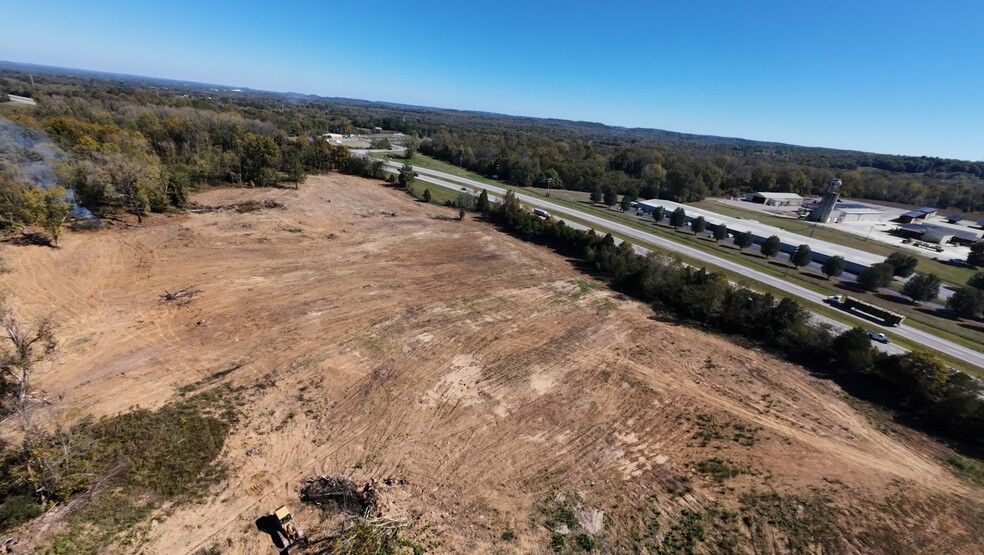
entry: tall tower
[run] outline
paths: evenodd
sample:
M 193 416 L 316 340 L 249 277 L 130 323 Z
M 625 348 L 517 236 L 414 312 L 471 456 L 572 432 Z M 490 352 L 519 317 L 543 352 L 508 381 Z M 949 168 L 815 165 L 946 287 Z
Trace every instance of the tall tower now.
M 842 185 L 842 181 L 838 179 L 833 179 L 829 184 L 820 201 L 819 205 L 810 215 L 808 219 L 815 222 L 826 223 L 835 207 L 836 203 L 839 198 L 839 190 Z

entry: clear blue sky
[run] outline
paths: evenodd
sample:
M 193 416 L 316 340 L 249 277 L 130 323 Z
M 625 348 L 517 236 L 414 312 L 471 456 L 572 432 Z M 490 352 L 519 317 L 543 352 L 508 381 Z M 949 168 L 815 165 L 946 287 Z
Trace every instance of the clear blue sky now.
M 7 0 L 0 9 L 0 59 L 324 95 L 577 120 L 888 153 L 984 160 L 984 1 L 843 0 L 653 1 L 392 1 L 189 2 Z

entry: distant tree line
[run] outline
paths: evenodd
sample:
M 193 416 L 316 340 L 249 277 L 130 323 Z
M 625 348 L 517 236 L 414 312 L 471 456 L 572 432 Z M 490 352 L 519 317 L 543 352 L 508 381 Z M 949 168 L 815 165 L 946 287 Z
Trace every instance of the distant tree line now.
M 961 372 L 951 372 L 943 362 L 933 355 L 920 352 L 889 356 L 875 350 L 862 327 L 836 334 L 827 326 L 810 324 L 808 312 L 793 298 L 780 299 L 729 283 L 723 274 L 685 265 L 677 259 L 652 253 L 645 256 L 636 254 L 628 242 L 617 244 L 612 236 L 574 229 L 557 220 L 543 220 L 522 209 L 510 191 L 501 203 L 490 207 L 488 215 L 503 229 L 523 239 L 549 246 L 567 255 L 582 259 L 607 277 L 613 288 L 709 329 L 745 338 L 794 362 L 827 374 L 859 391 L 868 392 L 870 400 L 901 412 L 906 420 L 945 437 L 962 441 L 980 448 L 984 447 L 984 386 Z
M 535 185 L 586 191 L 598 189 L 636 198 L 665 198 L 686 203 L 710 196 L 766 191 L 818 194 L 834 176 L 842 180 L 844 196 L 984 212 L 984 163 L 928 157 L 895 156 L 683 134 L 657 130 L 616 128 L 592 123 L 562 121 L 258 92 L 234 92 L 117 80 L 47 74 L 35 75 L 36 86 L 30 84 L 26 74 L 8 70 L 0 72 L 0 90 L 31 95 L 39 100 L 38 112 L 48 125 L 53 117 L 73 118 L 97 126 L 84 132 L 93 139 L 135 131 L 144 137 L 146 146 L 118 137 L 128 148 L 157 155 L 163 176 L 171 185 L 163 195 L 180 197 L 184 188 L 204 182 L 261 184 L 297 178 L 299 170 L 324 171 L 325 164 L 297 163 L 302 147 L 291 145 L 298 138 L 317 137 L 326 132 L 348 134 L 380 127 L 423 137 L 419 151 L 477 172 L 523 186 Z M 261 139 L 245 137 L 249 133 L 272 140 L 282 152 L 278 153 Z
M 545 186 L 549 180 L 553 187 L 584 191 L 600 190 L 629 195 L 633 198 L 663 198 L 678 202 L 695 202 L 709 196 L 740 195 L 753 191 L 790 192 L 806 196 L 820 194 L 835 176 L 843 181 L 842 194 L 851 197 L 973 211 L 984 210 L 984 183 L 974 174 L 963 174 L 965 179 L 954 181 L 883 171 L 839 170 L 785 162 L 771 162 L 727 155 L 708 157 L 650 146 L 597 144 L 580 140 L 560 141 L 549 135 L 525 132 L 506 132 L 495 134 L 466 130 L 461 131 L 439 130 L 420 145 L 420 152 L 476 172 L 522 186 Z
M 12 112 L 6 117 L 46 133 L 71 156 L 57 168 L 61 196 L 71 189 L 76 203 L 101 217 L 126 211 L 141 219 L 149 212 L 163 212 L 185 206 L 189 192 L 213 185 L 268 186 L 299 183 L 309 174 L 336 171 L 383 179 L 382 162 L 353 157 L 347 147 L 330 144 L 320 138 L 321 132 L 335 127 L 330 119 L 314 118 L 322 127 L 315 130 L 293 126 L 290 121 L 258 119 L 253 115 L 268 116 L 247 105 L 231 108 L 220 103 L 190 101 L 182 97 L 153 97 L 136 91 L 81 87 L 40 86 L 34 95 L 40 102 L 33 112 Z M 52 221 L 53 216 L 39 216 L 29 201 L 30 183 L 18 183 L 15 176 L 7 172 L 0 184 L 7 193 L 0 201 L 0 222 L 7 227 L 32 224 L 37 220 Z M 281 126 L 311 133 L 292 137 Z M 351 123 L 335 122 L 339 125 L 351 127 Z

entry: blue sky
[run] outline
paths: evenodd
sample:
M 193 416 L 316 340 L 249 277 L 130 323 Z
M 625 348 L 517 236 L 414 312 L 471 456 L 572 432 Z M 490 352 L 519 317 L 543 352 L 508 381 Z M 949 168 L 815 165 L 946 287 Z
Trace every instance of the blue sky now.
M 984 161 L 984 2 L 967 0 L 926 2 L 874 0 L 807 2 L 795 0 L 638 2 L 620 1 L 433 1 L 315 2 L 63 1 L 3 2 L 0 59 L 207 82 L 247 87 L 576 120 L 897 154 L 931 155 Z

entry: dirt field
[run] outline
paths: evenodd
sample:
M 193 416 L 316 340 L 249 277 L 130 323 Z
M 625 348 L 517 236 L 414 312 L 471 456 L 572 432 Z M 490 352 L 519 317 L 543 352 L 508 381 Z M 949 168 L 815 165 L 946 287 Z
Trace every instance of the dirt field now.
M 62 248 L 8 247 L 0 285 L 13 293 L 15 307 L 26 316 L 54 312 L 61 322 L 59 359 L 36 380 L 42 397 L 77 414 L 112 415 L 135 406 L 157 408 L 176 396 L 179 388 L 224 371 L 218 382 L 254 386 L 221 458 L 231 468 L 228 479 L 196 504 L 170 508 L 156 518 L 142 553 L 277 553 L 268 536 L 256 531 L 254 520 L 287 503 L 313 537 L 321 533 L 318 510 L 302 506 L 297 497 L 304 477 L 340 473 L 359 481 L 391 479 L 382 489 L 386 515 L 407 520 L 404 537 L 435 553 L 546 553 L 558 534 L 575 550 L 574 534 L 549 521 L 566 507 L 600 552 L 662 552 L 671 533 L 684 538 L 699 517 L 705 526 L 695 552 L 981 553 L 984 549 L 984 492 L 959 481 L 938 463 L 934 444 L 911 434 L 886 433 L 849 405 L 839 389 L 771 356 L 662 319 L 644 305 L 619 297 L 548 250 L 518 241 L 479 221 L 454 222 L 452 210 L 414 202 L 399 191 L 362 179 L 334 175 L 310 178 L 299 190 L 220 190 L 195 197 L 204 206 L 273 198 L 287 207 L 244 213 L 225 211 L 150 218 L 145 225 L 66 235 Z M 54 514 L 15 535 L 25 553 L 59 527 Z M 201 291 L 183 306 L 161 301 L 161 294 L 192 287 Z

